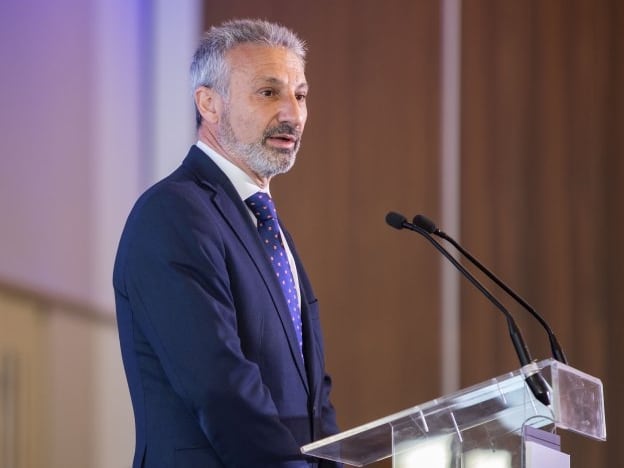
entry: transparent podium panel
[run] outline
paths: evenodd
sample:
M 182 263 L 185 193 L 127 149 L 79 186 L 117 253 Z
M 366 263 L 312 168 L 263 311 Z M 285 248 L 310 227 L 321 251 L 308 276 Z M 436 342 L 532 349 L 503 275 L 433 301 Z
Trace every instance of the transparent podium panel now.
M 521 468 L 522 438 L 523 427 L 528 426 L 548 430 L 565 429 L 596 440 L 606 440 L 606 430 L 602 384 L 600 380 L 552 359 L 540 362 L 460 391 L 380 419 L 302 447 L 302 452 L 310 456 L 342 462 L 354 466 L 363 466 L 392 456 L 394 467 L 465 468 L 489 466 L 499 468 Z M 526 377 L 537 372 L 542 376 L 549 389 L 551 402 L 547 407 L 535 398 L 525 382 Z

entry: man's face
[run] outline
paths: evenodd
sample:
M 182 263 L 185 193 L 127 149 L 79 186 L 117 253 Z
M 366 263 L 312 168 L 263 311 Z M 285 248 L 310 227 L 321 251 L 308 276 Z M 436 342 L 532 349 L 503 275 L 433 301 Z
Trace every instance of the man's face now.
M 288 171 L 294 163 L 307 117 L 306 97 L 308 90 L 302 61 L 293 53 L 286 49 L 257 45 L 241 45 L 229 51 L 226 56 L 230 67 L 229 90 L 218 125 L 217 136 L 220 144 L 229 157 L 243 165 L 262 178 L 270 178 L 274 175 Z

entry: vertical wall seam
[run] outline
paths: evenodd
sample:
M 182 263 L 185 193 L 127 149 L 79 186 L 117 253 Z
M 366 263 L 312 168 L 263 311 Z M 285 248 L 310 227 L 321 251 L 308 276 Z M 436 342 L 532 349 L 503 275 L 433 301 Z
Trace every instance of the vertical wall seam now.
M 440 226 L 453 237 L 459 238 L 460 224 L 460 141 L 461 57 L 461 0 L 441 0 L 441 62 L 440 163 L 440 183 L 441 217 Z M 441 351 L 440 356 L 441 388 L 444 395 L 458 389 L 460 382 L 460 297 L 459 276 L 452 266 L 442 258 L 441 273 Z

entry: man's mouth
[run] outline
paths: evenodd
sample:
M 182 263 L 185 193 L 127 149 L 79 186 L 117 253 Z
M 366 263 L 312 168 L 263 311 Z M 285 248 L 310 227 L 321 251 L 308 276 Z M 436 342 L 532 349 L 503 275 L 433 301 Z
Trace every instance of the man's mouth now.
M 296 145 L 298 140 L 296 136 L 288 134 L 282 134 L 277 134 L 269 136 L 266 140 L 268 142 L 273 146 L 281 148 L 294 148 Z

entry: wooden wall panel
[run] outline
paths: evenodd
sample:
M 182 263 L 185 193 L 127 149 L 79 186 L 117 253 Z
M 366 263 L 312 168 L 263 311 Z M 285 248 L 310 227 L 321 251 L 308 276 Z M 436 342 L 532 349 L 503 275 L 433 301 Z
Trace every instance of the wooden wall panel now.
M 606 388 L 608 436 L 611 442 L 600 444 L 567 435 L 567 448 L 573 451 L 575 466 L 618 466 L 617 442 L 624 429 L 624 407 L 617 401 L 623 388 L 619 362 L 624 355 L 620 337 L 622 301 L 621 282 L 624 257 L 621 245 L 624 194 L 622 164 L 624 120 L 622 114 L 623 10 L 620 2 L 609 0 L 535 1 L 466 0 L 463 5 L 462 234 L 465 245 L 499 273 L 547 317 L 567 351 L 571 364 L 603 379 Z M 487 316 L 498 313 L 467 288 L 463 294 L 462 348 L 464 357 L 462 382 L 467 385 L 518 366 L 501 319 L 495 324 Z M 511 304 L 509 309 L 518 316 L 535 358 L 549 357 L 544 333 Z
M 47 412 L 46 396 L 43 390 L 45 362 L 42 340 L 43 319 L 36 304 L 5 292 L 0 285 L 0 466 L 6 467 L 23 468 L 42 466 L 48 446 L 45 432 L 42 427 L 47 422 L 44 416 Z
M 624 289 L 622 285 L 624 274 L 624 98 L 624 46 L 622 42 L 622 31 L 624 31 L 624 4 L 616 0 L 612 0 L 607 11 L 606 38 L 606 46 L 599 52 L 608 69 L 605 81 L 604 107 L 606 115 L 601 130 L 603 144 L 600 148 L 601 153 L 608 158 L 608 163 L 602 166 L 602 193 L 604 219 L 598 227 L 602 235 L 600 239 L 604 246 L 600 263 L 603 273 L 604 281 L 601 292 L 603 299 L 601 312 L 607 322 L 609 337 L 604 346 L 607 371 L 606 375 L 607 387 L 606 391 L 608 419 L 608 460 L 609 466 L 615 466 L 621 458 L 621 445 L 620 441 L 624 440 L 624 405 L 621 398 L 624 393 L 624 374 L 622 370 L 622 362 L 624 355 L 624 341 L 621 334 L 624 329 Z

